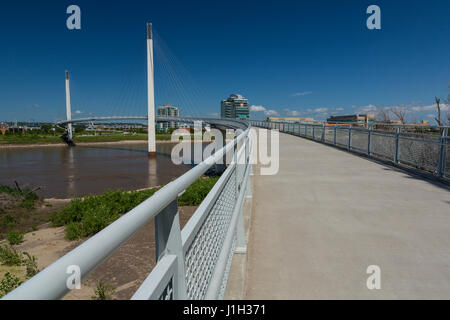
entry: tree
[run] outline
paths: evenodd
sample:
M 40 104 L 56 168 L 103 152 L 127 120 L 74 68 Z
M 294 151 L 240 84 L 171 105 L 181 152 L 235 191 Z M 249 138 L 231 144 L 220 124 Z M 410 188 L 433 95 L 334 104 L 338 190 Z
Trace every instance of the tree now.
M 406 123 L 407 112 L 407 108 L 403 106 L 398 106 L 396 107 L 391 107 L 390 110 L 394 115 L 402 124 Z
M 441 121 L 441 116 L 440 99 L 437 97 L 435 97 L 436 106 L 438 111 L 438 117 L 436 118 L 435 119 L 438 125 L 439 126 L 443 126 L 442 119 Z
M 388 108 L 381 108 L 378 113 L 377 116 L 377 120 L 380 122 L 385 123 L 389 123 L 390 121 L 390 112 Z

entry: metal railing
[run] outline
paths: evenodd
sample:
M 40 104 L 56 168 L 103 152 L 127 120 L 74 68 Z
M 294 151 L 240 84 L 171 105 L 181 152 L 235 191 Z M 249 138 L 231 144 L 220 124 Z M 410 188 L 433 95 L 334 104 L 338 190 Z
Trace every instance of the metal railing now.
M 336 125 L 275 122 L 258 121 L 250 121 L 251 125 L 258 127 L 270 129 L 277 129 L 282 132 L 311 139 L 320 142 L 337 146 L 352 151 L 363 153 L 370 157 L 391 161 L 396 165 L 405 165 L 434 174 L 440 178 L 446 179 L 450 178 L 450 157 L 448 127 L 440 127 L 441 134 L 437 135 L 404 131 L 398 126 L 394 130 L 382 130 L 370 128 L 365 128 L 349 125 L 342 126 Z
M 157 264 L 131 299 L 223 299 L 233 254 L 237 252 L 246 252 L 246 243 L 242 211 L 245 196 L 251 192 L 249 178 L 251 169 L 250 158 L 252 147 L 249 123 L 234 121 L 231 127 L 244 128 L 238 136 L 224 147 L 180 177 L 162 188 L 148 199 L 20 286 L 4 297 L 4 299 L 59 299 L 69 292 L 68 279 L 68 271 L 74 266 L 79 267 L 82 279 L 97 267 L 142 227 L 155 218 L 155 236 Z M 215 164 L 219 163 L 226 157 L 230 157 L 232 161 L 182 230 L 180 226 L 177 202 L 178 196 Z M 217 121 L 222 125 L 231 121 Z

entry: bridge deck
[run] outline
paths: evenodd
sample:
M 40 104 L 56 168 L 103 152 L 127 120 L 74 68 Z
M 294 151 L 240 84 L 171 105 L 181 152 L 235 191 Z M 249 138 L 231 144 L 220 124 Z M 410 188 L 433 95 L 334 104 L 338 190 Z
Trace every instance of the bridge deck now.
M 300 138 L 280 133 L 280 172 L 274 176 L 254 176 L 254 188 L 253 209 L 250 233 L 245 299 L 345 299 L 450 298 L 450 191 L 446 187 L 331 147 Z M 366 270 L 369 265 L 378 265 L 381 269 L 381 290 L 368 290 L 366 284 L 367 277 Z

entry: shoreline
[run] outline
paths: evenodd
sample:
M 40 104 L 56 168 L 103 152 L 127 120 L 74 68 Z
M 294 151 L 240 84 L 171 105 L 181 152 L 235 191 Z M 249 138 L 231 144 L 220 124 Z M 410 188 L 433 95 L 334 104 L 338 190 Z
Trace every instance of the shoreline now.
M 63 143 L 36 143 L 34 144 L 0 144 L 0 149 L 27 148 L 31 148 L 36 147 L 34 148 L 51 147 L 67 147 L 67 144 Z M 76 146 L 83 146 L 104 145 L 112 145 L 135 144 L 146 144 L 149 142 L 146 140 L 119 140 L 121 141 L 89 142 L 82 142 L 76 143 Z M 182 142 L 186 141 L 157 140 L 155 144 L 164 144 Z M 209 140 L 202 140 L 202 142 L 214 142 Z
M 49 198 L 42 198 L 43 203 L 44 202 L 55 203 L 68 203 L 75 199 L 84 199 L 85 197 L 93 195 L 93 196 L 100 195 L 102 194 L 92 194 L 88 195 L 79 197 L 63 198 L 53 198 L 55 197 Z M 158 186 L 154 186 L 136 189 L 128 190 L 122 190 L 125 192 L 138 192 L 152 189 L 157 188 L 161 188 L 165 185 L 156 185 Z
M 33 144 L 0 144 L 0 149 L 18 148 L 47 147 L 67 147 L 67 144 L 63 143 L 37 143 Z M 121 141 L 89 142 L 80 142 L 75 144 L 79 146 L 104 145 L 110 145 L 133 144 L 148 144 L 147 140 L 119 140 Z M 167 143 L 175 143 L 170 140 L 157 140 L 156 142 L 157 144 L 162 143 L 162 144 Z

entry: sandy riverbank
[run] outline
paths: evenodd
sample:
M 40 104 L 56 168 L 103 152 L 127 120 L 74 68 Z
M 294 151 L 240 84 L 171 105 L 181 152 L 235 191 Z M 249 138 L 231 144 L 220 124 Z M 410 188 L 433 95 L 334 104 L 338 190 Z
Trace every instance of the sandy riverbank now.
M 99 281 L 107 283 L 114 288 L 113 299 L 128 300 L 151 272 L 156 263 L 155 238 L 154 222 L 151 221 L 135 234 L 90 274 L 82 283 L 81 289 L 70 291 L 63 300 L 90 300 Z M 50 222 L 40 226 L 37 230 L 25 234 L 23 242 L 13 247 L 20 252 L 26 252 L 36 257 L 39 270 L 42 270 L 88 239 L 86 238 L 80 240 L 70 241 L 65 238 L 65 227 L 51 227 Z M 197 208 L 193 206 L 179 206 L 181 228 L 185 225 Z M 25 280 L 25 266 L 16 267 L 0 266 L 0 280 L 7 271 Z M 1 240 L 0 245 L 7 245 L 7 240 Z

